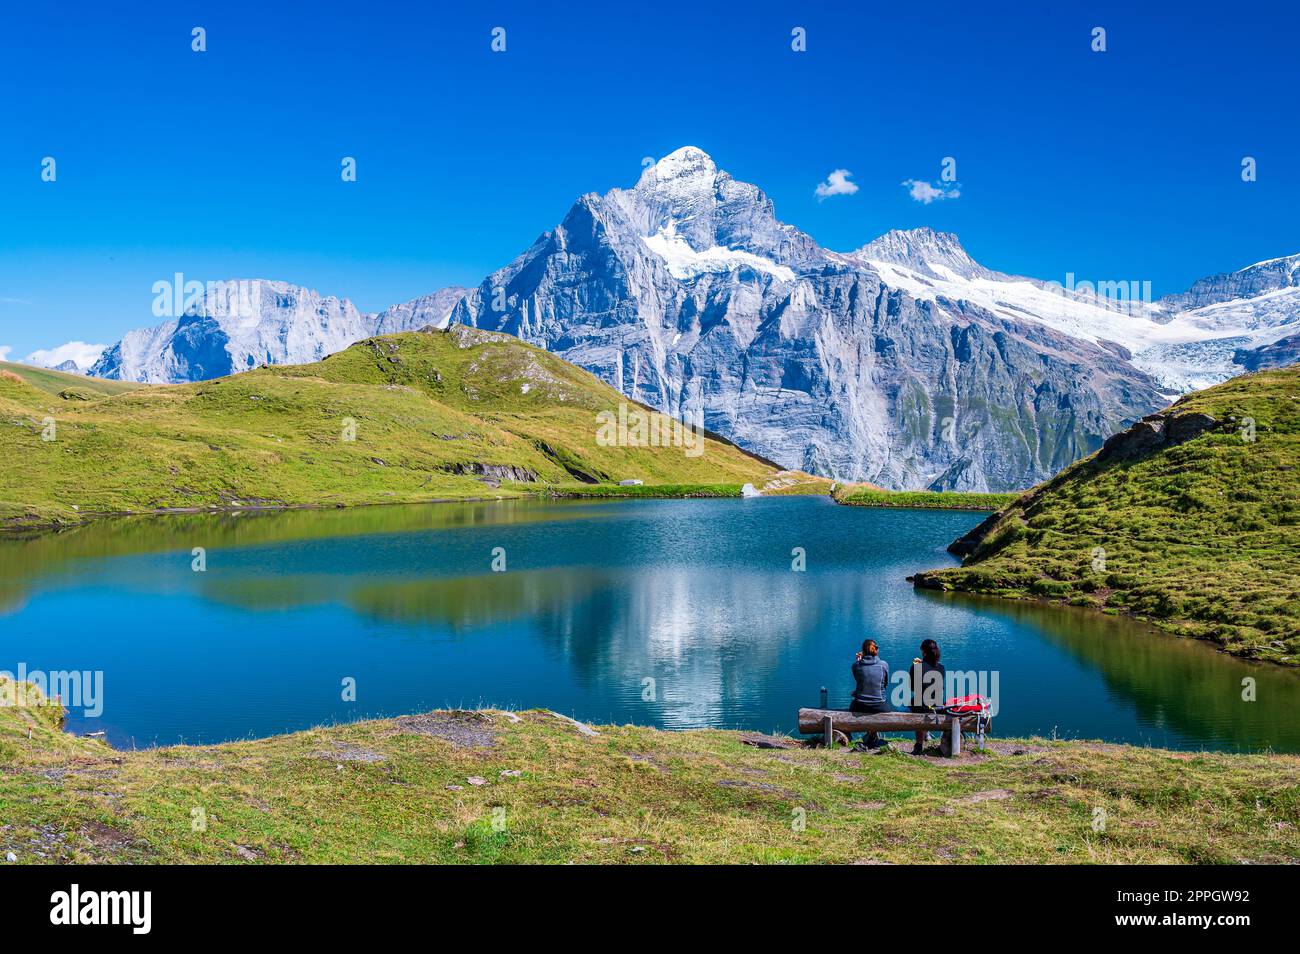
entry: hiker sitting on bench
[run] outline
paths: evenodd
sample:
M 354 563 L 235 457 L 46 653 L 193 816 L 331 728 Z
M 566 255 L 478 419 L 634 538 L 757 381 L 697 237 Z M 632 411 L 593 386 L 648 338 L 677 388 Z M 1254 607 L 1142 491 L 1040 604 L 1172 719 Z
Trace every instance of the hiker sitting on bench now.
M 873 714 L 891 711 L 887 698 L 889 678 L 889 668 L 887 663 L 879 658 L 877 642 L 868 638 L 862 645 L 862 649 L 851 668 L 855 681 L 855 686 L 850 707 L 851 712 Z M 889 744 L 881 739 L 876 731 L 869 731 L 866 735 L 866 748 L 875 749 Z
M 934 713 L 937 707 L 942 706 L 945 700 L 945 668 L 940 662 L 940 648 L 934 639 L 925 639 L 920 646 L 922 657 L 913 660 L 911 675 L 912 701 L 909 709 L 914 713 Z M 912 755 L 921 755 L 928 735 L 927 731 L 916 731 Z

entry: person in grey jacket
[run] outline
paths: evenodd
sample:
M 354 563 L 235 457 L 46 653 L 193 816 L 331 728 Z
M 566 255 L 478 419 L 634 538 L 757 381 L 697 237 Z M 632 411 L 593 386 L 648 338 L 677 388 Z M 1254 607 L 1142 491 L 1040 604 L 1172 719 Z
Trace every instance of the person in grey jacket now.
M 879 657 L 878 645 L 874 640 L 868 639 L 863 642 L 861 650 L 851 668 L 855 681 L 850 708 L 850 712 L 867 713 L 881 713 L 891 711 L 888 699 L 889 665 Z M 873 749 L 889 744 L 880 739 L 877 732 L 868 732 L 866 738 L 867 747 Z

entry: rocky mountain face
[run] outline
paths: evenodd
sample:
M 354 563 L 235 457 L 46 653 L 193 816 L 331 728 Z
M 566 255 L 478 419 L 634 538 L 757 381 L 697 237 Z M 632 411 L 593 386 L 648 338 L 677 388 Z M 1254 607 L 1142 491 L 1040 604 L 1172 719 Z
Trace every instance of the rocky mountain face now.
M 1256 371 L 1284 367 L 1300 362 L 1300 332 L 1280 339 L 1268 345 L 1234 352 L 1234 362 L 1248 371 Z
M 293 364 L 313 362 L 374 334 L 411 330 L 431 325 L 442 327 L 463 289 L 449 288 L 376 314 L 361 313 L 348 299 L 320 296 L 317 292 L 282 282 L 259 280 L 210 282 L 180 316 L 150 328 L 135 330 L 105 351 L 88 373 L 92 376 L 153 383 L 173 383 L 214 378 L 265 364 Z
M 734 181 L 699 150 L 687 148 L 649 167 L 633 189 L 581 197 L 560 225 L 460 301 L 451 320 L 518 335 L 593 371 L 629 396 L 706 427 L 784 466 L 883 486 L 983 490 L 1025 486 L 1100 446 L 1105 437 L 1162 404 L 1152 380 L 1107 348 L 969 301 L 923 300 L 889 284 L 861 257 L 824 251 L 810 237 L 776 219 L 770 200 L 756 187 Z M 950 236 L 924 231 L 889 235 L 862 250 L 927 271 L 941 269 L 978 278 L 986 274 Z
M 893 230 L 867 244 L 849 256 L 865 263 L 886 263 L 910 270 L 914 269 L 934 280 L 944 281 L 954 276 L 967 280 L 996 278 L 995 274 L 972 260 L 955 235 L 924 228 L 910 230 Z
M 1254 264 L 1238 271 L 1204 278 L 1195 282 L 1187 292 L 1165 296 L 1160 302 L 1169 314 L 1197 309 L 1238 299 L 1251 299 L 1267 293 L 1300 287 L 1300 255 L 1291 255 Z
M 559 225 L 460 301 L 451 320 L 518 335 L 597 373 L 627 395 L 713 430 L 785 466 L 895 488 L 1002 490 L 1028 486 L 1098 448 L 1106 437 L 1168 403 L 1171 395 L 1242 372 L 1236 352 L 1275 342 L 1300 315 L 1298 302 L 1281 301 L 1275 314 L 1263 297 L 1286 286 L 1286 269 L 1264 262 L 1249 276 L 1206 280 L 1184 301 L 1149 302 L 1138 289 L 1073 287 L 998 273 L 974 261 L 953 235 L 926 229 L 891 232 L 853 252 L 836 254 L 777 219 L 771 202 L 756 186 L 736 181 L 699 150 L 687 146 L 647 168 L 634 188 L 582 196 Z M 1190 308 L 1223 310 L 1215 317 Z
M 373 334 L 387 334 L 427 327 L 446 328 L 451 311 L 468 290 L 460 287 L 450 286 L 408 302 L 391 306 L 373 317 Z

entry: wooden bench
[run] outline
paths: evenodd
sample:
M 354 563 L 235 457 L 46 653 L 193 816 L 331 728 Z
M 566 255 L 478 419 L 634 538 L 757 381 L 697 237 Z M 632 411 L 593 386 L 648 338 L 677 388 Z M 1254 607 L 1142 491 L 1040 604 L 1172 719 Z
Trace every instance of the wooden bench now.
M 937 731 L 943 733 L 942 749 L 944 756 L 955 757 L 960 754 L 963 733 L 978 733 L 979 745 L 983 749 L 983 738 L 977 714 L 973 713 L 956 716 L 942 714 L 899 711 L 871 714 L 821 708 L 800 708 L 798 715 L 799 731 L 804 734 L 821 734 L 824 746 L 832 747 L 837 732 L 847 735 L 856 732 L 902 732 Z

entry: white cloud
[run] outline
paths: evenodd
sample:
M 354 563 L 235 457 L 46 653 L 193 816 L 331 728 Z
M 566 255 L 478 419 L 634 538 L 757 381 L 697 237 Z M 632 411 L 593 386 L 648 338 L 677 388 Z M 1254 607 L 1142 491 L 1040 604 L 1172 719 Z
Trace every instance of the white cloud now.
M 0 361 L 7 361 L 9 355 L 12 351 L 12 346 L 0 346 Z
M 903 182 L 902 186 L 909 187 L 909 194 L 913 200 L 928 204 L 936 200 L 955 199 L 960 196 L 960 183 L 954 183 L 952 188 L 946 188 L 942 186 L 935 186 L 928 182 L 921 180 L 910 179 Z
M 859 186 L 852 182 L 848 181 L 853 174 L 845 169 L 836 169 L 829 174 L 826 181 L 817 185 L 815 193 L 819 201 L 831 196 L 840 195 L 851 195 L 859 191 Z
M 54 348 L 34 351 L 24 359 L 25 363 L 43 367 L 53 368 L 69 360 L 74 361 L 80 370 L 84 371 L 94 364 L 108 346 L 104 344 L 91 344 L 80 341 L 71 341 Z

